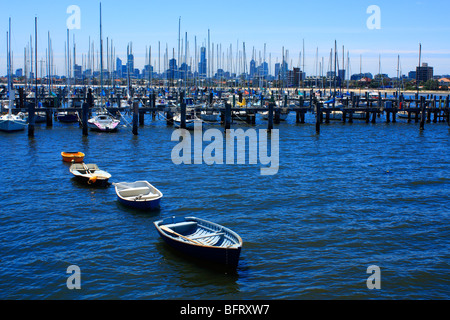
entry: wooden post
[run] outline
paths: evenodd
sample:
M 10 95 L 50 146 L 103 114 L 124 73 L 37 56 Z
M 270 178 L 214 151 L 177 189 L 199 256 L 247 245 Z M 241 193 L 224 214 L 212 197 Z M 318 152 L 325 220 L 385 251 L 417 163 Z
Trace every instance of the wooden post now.
M 347 111 L 345 110 L 342 111 L 343 115 L 343 123 L 345 124 L 347 120 L 346 117 L 347 119 Z
M 21 88 L 19 88 L 19 108 L 24 108 L 24 90 L 21 86 Z
M 317 102 L 316 107 L 316 133 L 319 134 L 320 132 L 320 127 L 322 115 L 321 104 L 320 102 Z
M 393 107 L 392 118 L 392 122 L 395 123 L 396 123 L 396 119 L 398 108 L 399 110 L 400 102 L 403 106 L 403 95 L 401 95 L 399 99 L 398 101 L 397 99 L 397 104 L 396 104 L 394 109 Z
M 37 103 L 37 98 L 35 98 L 35 103 L 29 103 L 28 106 L 28 135 L 29 137 L 33 137 L 34 136 L 35 126 L 35 111 Z
M 268 132 L 271 132 L 272 128 L 273 129 L 274 111 L 274 105 L 275 105 L 272 101 L 269 105 L 268 125 Z
M 301 111 L 300 114 L 300 123 L 304 124 L 305 122 L 305 113 L 307 112 Z
M 436 106 L 437 102 L 437 97 L 435 96 L 433 107 L 434 114 L 433 119 L 433 123 L 437 123 L 438 119 L 438 110 L 440 110 L 441 102 L 442 102 L 440 97 L 439 102 L 439 108 Z
M 183 101 L 180 106 L 181 117 L 181 121 L 180 128 L 185 129 L 186 129 L 186 105 L 185 101 Z
M 87 102 L 86 106 L 83 106 L 83 114 L 82 118 L 83 124 L 83 135 L 88 135 L 88 120 L 89 114 L 92 109 L 94 106 L 94 99 L 92 91 L 92 89 L 89 89 L 87 98 Z
M 133 121 L 133 127 L 132 131 L 133 135 L 138 135 L 138 126 L 139 108 L 139 103 L 138 101 L 134 101 L 133 104 L 133 118 L 132 123 Z
M 449 106 L 450 102 L 450 98 L 449 94 L 446 98 L 445 102 L 445 106 L 447 118 L 447 122 L 450 127 L 450 110 Z
M 379 92 L 378 101 L 378 105 L 377 103 L 378 111 L 374 111 L 372 115 L 372 123 L 376 123 L 376 117 L 377 117 L 379 113 L 381 113 L 382 102 L 381 98 L 381 94 Z
M 139 126 L 143 126 L 144 125 L 145 117 L 145 111 L 141 110 L 139 112 Z
M 275 124 L 279 124 L 280 123 L 281 111 L 280 107 L 279 107 L 274 110 L 274 122 Z
M 301 110 L 300 117 L 300 123 L 305 123 L 305 111 L 303 110 Z M 302 97 L 304 96 L 300 97 L 300 107 L 303 108 L 304 106 L 304 97 Z
M 82 135 L 84 136 L 88 136 L 88 117 L 90 105 L 89 98 L 89 94 L 88 97 L 87 102 L 83 102 L 82 105 L 82 124 L 81 122 L 82 130 Z
M 46 126 L 48 127 L 52 127 L 53 123 L 52 110 L 51 108 L 46 108 L 46 112 L 45 110 L 46 116 Z
M 173 114 L 171 110 L 169 109 L 168 108 L 166 115 L 166 123 L 168 126 L 172 126 L 173 124 Z
M 424 130 L 425 118 L 425 97 L 422 96 L 420 100 L 421 100 L 421 108 L 420 106 L 421 113 L 420 130 Z
M 225 120 L 224 122 L 225 130 L 229 130 L 231 127 L 231 104 L 227 103 L 225 105 Z M 234 98 L 233 100 L 235 100 Z

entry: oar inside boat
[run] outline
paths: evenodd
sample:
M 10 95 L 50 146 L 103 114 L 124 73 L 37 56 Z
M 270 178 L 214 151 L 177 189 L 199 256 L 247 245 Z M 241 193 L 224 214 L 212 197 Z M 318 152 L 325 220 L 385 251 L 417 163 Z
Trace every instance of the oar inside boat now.
M 162 230 L 175 235 L 191 242 L 199 245 L 203 245 L 202 244 L 196 241 L 182 235 L 174 231 L 166 226 L 162 225 L 164 226 L 160 226 L 160 227 Z
M 88 181 L 88 183 L 89 185 L 94 184 L 96 183 L 98 179 L 108 179 L 107 177 L 100 175 L 94 175 L 85 163 L 82 163 L 84 169 L 86 170 L 86 174 L 91 175 L 91 177 Z M 94 171 L 95 173 L 95 170 Z

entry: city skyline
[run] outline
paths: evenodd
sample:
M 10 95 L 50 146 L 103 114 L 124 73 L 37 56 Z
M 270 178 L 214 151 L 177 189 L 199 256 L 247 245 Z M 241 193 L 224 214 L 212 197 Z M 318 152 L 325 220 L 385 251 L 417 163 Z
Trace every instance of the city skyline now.
M 399 1 L 395 3 L 377 0 L 381 18 L 380 29 L 369 29 L 365 22 L 372 16 L 366 10 L 374 3 L 366 1 L 346 1 L 338 3 L 327 2 L 321 7 L 305 2 L 286 1 L 271 7 L 265 2 L 250 1 L 243 3 L 232 1 L 223 6 L 215 7 L 204 1 L 196 1 L 190 4 L 173 1 L 170 8 L 160 3 L 140 3 L 132 0 L 126 3 L 103 0 L 102 4 L 103 34 L 103 60 L 107 59 L 106 40 L 113 41 L 115 56 L 127 63 L 127 45 L 132 42 L 136 68 L 142 70 L 147 63 L 147 51 L 151 46 L 154 71 L 163 73 L 163 52 L 167 51 L 179 62 L 179 55 L 185 55 L 184 40 L 187 36 L 189 47 L 187 54 L 194 61 L 195 41 L 199 52 L 200 47 L 220 46 L 222 55 L 227 55 L 227 49 L 231 49 L 236 63 L 238 50 L 242 52 L 245 42 L 246 54 L 246 70 L 248 74 L 253 53 L 257 56 L 258 65 L 265 48 L 266 55 L 265 60 L 273 76 L 275 63 L 282 61 L 282 49 L 289 52 L 288 64 L 290 68 L 300 66 L 308 76 L 315 76 L 320 62 L 325 73 L 330 70 L 330 51 L 337 41 L 338 59 L 347 63 L 347 53 L 350 58 L 350 74 L 367 73 L 377 74 L 382 73 L 395 78 L 399 55 L 402 75 L 406 75 L 417 67 L 419 62 L 419 42 L 422 46 L 421 61 L 433 66 L 435 74 L 450 74 L 450 45 L 443 41 L 450 30 L 445 24 L 445 9 L 450 7 L 445 1 L 413 2 Z M 55 74 L 64 75 L 65 55 L 67 36 L 67 19 L 72 15 L 66 11 L 71 4 L 80 7 L 80 29 L 70 30 L 70 44 L 76 43 L 77 62 L 81 62 L 90 49 L 89 40 L 94 43 L 95 51 L 99 48 L 99 2 L 85 1 L 62 1 L 57 3 L 24 1 L 19 13 L 13 4 L 7 3 L 0 15 L 0 74 L 6 74 L 6 37 L 9 16 L 12 20 L 13 73 L 24 65 L 24 49 L 31 41 L 34 47 L 34 18 L 38 18 L 38 61 L 46 60 L 47 36 L 50 32 L 54 54 Z M 158 56 L 158 47 L 161 47 L 161 69 L 154 63 Z M 200 68 L 197 61 L 189 64 L 196 72 Z M 215 60 L 212 73 L 218 68 Z M 305 46 L 303 58 L 303 42 Z

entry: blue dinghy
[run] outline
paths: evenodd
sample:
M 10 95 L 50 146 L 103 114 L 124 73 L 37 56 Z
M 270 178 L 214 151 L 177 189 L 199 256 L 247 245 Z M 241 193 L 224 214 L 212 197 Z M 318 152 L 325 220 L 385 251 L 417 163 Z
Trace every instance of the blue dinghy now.
M 157 189 L 148 182 L 146 181 L 137 181 L 132 183 L 124 182 L 118 183 L 114 183 L 115 189 L 118 199 L 121 203 L 125 205 L 136 209 L 149 210 L 154 210 L 160 208 L 160 201 L 163 196 L 163 194 Z
M 182 252 L 195 257 L 235 268 L 238 264 L 243 243 L 241 237 L 233 231 L 225 227 L 218 224 L 193 217 L 188 217 L 184 218 L 178 217 L 172 217 L 161 221 L 153 222 L 160 236 L 166 243 Z

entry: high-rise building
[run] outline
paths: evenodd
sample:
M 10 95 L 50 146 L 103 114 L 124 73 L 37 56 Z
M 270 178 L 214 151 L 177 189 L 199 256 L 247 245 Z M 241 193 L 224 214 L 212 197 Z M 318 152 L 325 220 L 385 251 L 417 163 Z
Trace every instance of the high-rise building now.
M 127 70 L 129 70 L 130 74 L 130 76 L 133 76 L 134 74 L 134 69 L 135 71 L 134 64 L 134 56 L 131 52 L 129 55 L 128 53 L 127 62 Z
M 201 47 L 200 54 L 200 60 L 198 68 L 198 73 L 200 78 L 206 78 L 207 74 L 207 64 L 206 53 L 206 49 L 205 47 Z
M 252 59 L 250 62 L 250 77 L 251 79 L 255 77 L 256 73 L 256 61 Z
M 269 73 L 268 63 L 267 62 L 263 62 L 259 68 L 260 68 L 260 72 L 263 77 L 268 77 Z
M 275 66 L 275 77 L 277 80 L 280 74 L 280 63 L 276 63 Z
M 82 77 L 82 66 L 76 64 L 75 63 L 74 68 L 73 74 L 75 79 L 81 79 Z
M 177 60 L 174 58 L 169 60 L 169 72 L 168 77 L 169 75 L 169 79 L 176 79 L 178 77 L 177 66 Z
M 122 70 L 122 60 L 119 58 L 117 58 L 116 61 L 116 75 L 118 78 L 122 78 L 123 77 Z
M 417 72 L 415 71 L 410 71 L 408 74 L 408 78 L 411 79 L 416 79 Z
M 433 67 L 429 67 L 427 63 L 423 63 L 421 67 L 416 67 L 416 80 L 419 82 L 423 81 L 424 82 L 429 81 L 427 80 L 433 79 Z

